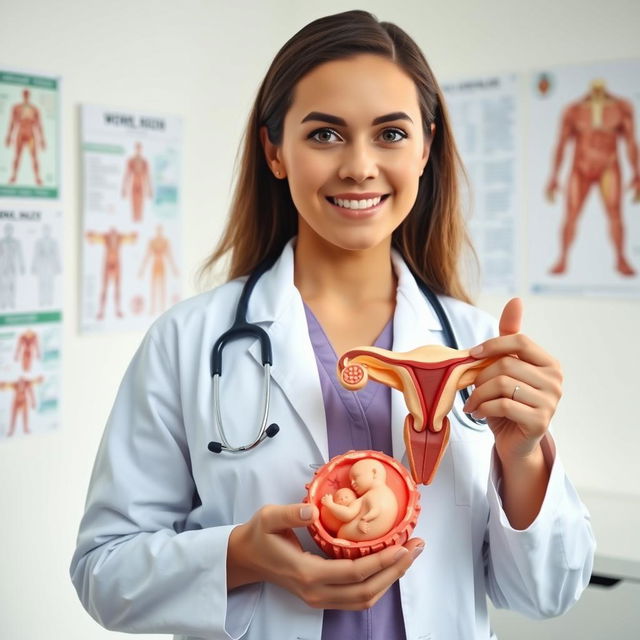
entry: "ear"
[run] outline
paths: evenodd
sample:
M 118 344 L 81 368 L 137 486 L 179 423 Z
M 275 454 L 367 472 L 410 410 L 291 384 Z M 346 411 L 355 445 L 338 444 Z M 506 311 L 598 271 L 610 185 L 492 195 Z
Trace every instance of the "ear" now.
M 267 163 L 276 178 L 281 179 L 286 178 L 286 171 L 282 162 L 280 148 L 269 140 L 269 138 L 266 125 L 260 128 L 260 137 Z
M 431 136 L 427 139 L 425 139 L 422 158 L 422 169 L 419 176 L 422 176 L 427 165 L 430 153 L 431 146 L 436 130 L 435 123 L 431 123 L 430 128 Z

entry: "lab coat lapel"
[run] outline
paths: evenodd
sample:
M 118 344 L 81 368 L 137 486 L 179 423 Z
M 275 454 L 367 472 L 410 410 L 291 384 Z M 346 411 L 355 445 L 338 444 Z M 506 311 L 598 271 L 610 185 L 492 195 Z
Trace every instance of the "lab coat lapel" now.
M 310 434 L 325 462 L 328 458 L 328 444 L 324 404 L 316 360 L 309 336 L 305 312 L 301 297 L 293 282 L 294 255 L 293 241 L 289 241 L 273 268 L 261 277 L 248 304 L 248 321 L 261 324 L 269 335 L 272 344 L 273 364 L 271 371 L 273 380 L 280 388 Z M 287 429 L 293 428 L 285 416 L 270 415 L 269 420 L 278 422 L 285 438 Z M 262 367 L 259 341 L 255 341 L 249 351 Z
M 412 274 L 404 261 L 399 254 L 394 251 L 392 257 L 394 268 L 398 281 L 393 327 L 394 334 L 393 343 L 393 351 L 400 352 L 405 352 L 427 344 L 441 344 L 441 325 L 435 313 L 420 290 Z M 395 458 L 402 461 L 405 457 L 406 451 L 403 435 L 405 418 L 408 412 L 403 395 L 400 391 L 393 390 L 391 412 L 393 453 Z
M 304 424 L 324 460 L 328 460 L 328 446 L 325 411 L 316 361 L 309 335 L 302 299 L 293 282 L 294 254 L 292 241 L 290 241 L 271 270 L 264 274 L 257 284 L 249 302 L 248 320 L 262 325 L 270 336 L 273 355 L 272 377 Z M 440 323 L 401 256 L 395 250 L 391 255 L 398 282 L 393 327 L 394 333 L 393 350 L 399 352 L 409 351 L 421 345 L 442 343 Z M 401 391 L 392 390 L 392 444 L 394 456 L 401 461 L 406 454 L 403 436 L 403 429 L 407 408 Z M 250 348 L 250 353 L 261 367 L 260 345 L 257 340 Z M 284 422 L 280 427 L 285 432 L 289 425 Z M 270 416 L 270 420 L 279 421 L 279 416 Z

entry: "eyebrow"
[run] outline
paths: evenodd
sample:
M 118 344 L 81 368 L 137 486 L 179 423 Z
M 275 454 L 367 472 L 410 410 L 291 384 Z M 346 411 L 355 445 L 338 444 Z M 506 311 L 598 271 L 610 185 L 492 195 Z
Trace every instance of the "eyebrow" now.
M 301 122 L 301 124 L 309 121 L 317 121 L 324 122 L 340 126 L 347 126 L 346 121 L 342 118 L 329 114 L 314 111 L 305 116 Z M 380 116 L 374 119 L 371 124 L 373 126 L 391 121 L 402 120 L 407 120 L 413 124 L 413 120 L 404 112 L 393 112 L 388 114 Z

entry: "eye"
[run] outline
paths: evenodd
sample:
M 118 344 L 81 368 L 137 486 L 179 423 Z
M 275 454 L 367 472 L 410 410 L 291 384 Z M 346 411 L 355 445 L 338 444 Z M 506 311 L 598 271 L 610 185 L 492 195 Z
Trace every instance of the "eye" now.
M 381 140 L 386 143 L 395 143 L 407 138 L 407 134 L 402 130 L 398 128 L 387 128 L 382 131 L 380 135 Z
M 324 144 L 336 142 L 342 140 L 337 132 L 330 128 L 325 127 L 312 131 L 306 138 L 319 143 Z

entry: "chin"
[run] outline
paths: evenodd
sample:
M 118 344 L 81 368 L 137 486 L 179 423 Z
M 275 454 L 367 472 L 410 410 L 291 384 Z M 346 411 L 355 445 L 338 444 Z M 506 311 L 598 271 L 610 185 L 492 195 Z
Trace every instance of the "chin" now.
M 347 251 L 364 251 L 376 248 L 381 244 L 390 241 L 390 235 L 382 234 L 373 234 L 363 233 L 359 231 L 356 233 L 345 233 L 330 243 L 336 246 Z
M 373 224 L 366 223 L 357 225 L 339 224 L 310 224 L 301 217 L 299 226 L 298 241 L 303 241 L 305 245 L 314 246 L 318 249 L 331 251 L 336 249 L 347 252 L 361 252 L 374 249 L 385 243 L 390 245 L 393 229 L 391 225 Z

